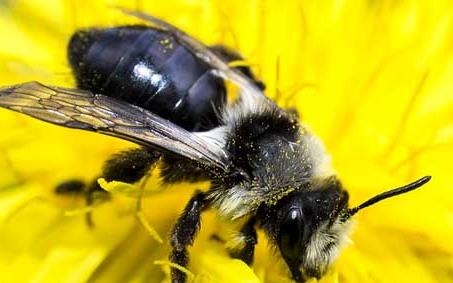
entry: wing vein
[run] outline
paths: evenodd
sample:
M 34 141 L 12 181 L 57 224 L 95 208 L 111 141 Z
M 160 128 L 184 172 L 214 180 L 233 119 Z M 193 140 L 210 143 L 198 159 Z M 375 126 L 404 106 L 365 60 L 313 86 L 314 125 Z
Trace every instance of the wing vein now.
M 95 95 L 83 90 L 46 86 L 37 82 L 30 82 L 13 86 L 9 88 L 0 89 L 0 106 L 14 110 L 51 123 L 68 127 L 98 132 L 109 135 L 118 137 L 172 154 L 176 154 L 185 157 L 210 168 L 214 167 L 224 170 L 226 169 L 226 155 L 223 148 L 172 123 L 142 108 L 99 94 Z

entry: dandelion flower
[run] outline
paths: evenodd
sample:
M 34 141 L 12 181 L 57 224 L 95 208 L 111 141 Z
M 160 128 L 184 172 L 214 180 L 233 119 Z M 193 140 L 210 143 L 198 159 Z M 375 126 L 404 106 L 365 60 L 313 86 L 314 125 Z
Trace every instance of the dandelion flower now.
M 434 176 L 432 182 L 423 189 L 376 206 L 357 216 L 357 223 L 348 246 L 321 282 L 453 282 L 453 199 L 450 165 L 453 155 L 453 4 L 449 1 L 296 1 L 219 1 L 170 0 L 166 1 L 81 1 L 18 0 L 0 2 L 0 86 L 33 80 L 52 85 L 75 86 L 66 59 L 66 44 L 74 30 L 85 27 L 133 24 L 138 20 L 122 15 L 114 6 L 122 6 L 147 12 L 169 21 L 208 44 L 222 43 L 240 51 L 257 74 L 267 85 L 267 94 L 283 106 L 296 108 L 301 114 L 302 119 L 324 142 L 339 176 L 350 193 L 353 205 L 385 189 L 406 183 L 426 174 Z M 58 182 L 76 177 L 88 181 L 96 175 L 105 159 L 111 154 L 136 145 L 113 138 L 54 126 L 0 108 L 0 282 L 169 282 L 167 233 L 195 188 L 206 188 L 208 184 L 170 186 L 162 190 L 156 177 L 149 180 L 143 205 L 143 216 L 163 239 L 163 244 L 156 241 L 134 216 L 135 199 L 122 184 L 112 184 L 112 200 L 98 205 L 92 211 L 96 227 L 90 230 L 85 224 L 82 198 L 55 196 L 53 189 Z M 228 225 L 217 221 L 215 213 L 209 211 L 204 218 L 202 231 L 191 251 L 191 264 L 188 271 L 195 282 L 289 282 L 289 273 L 277 254 L 269 249 L 264 235 L 260 234 L 253 268 L 228 257 L 224 244 L 210 239 L 214 232 L 231 233 Z

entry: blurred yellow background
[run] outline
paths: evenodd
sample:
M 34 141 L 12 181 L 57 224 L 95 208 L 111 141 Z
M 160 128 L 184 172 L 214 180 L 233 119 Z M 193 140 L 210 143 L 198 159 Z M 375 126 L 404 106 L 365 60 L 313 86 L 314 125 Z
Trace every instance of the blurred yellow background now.
M 33 80 L 53 85 L 75 86 L 66 61 L 66 44 L 72 33 L 82 27 L 119 25 L 137 23 L 135 19 L 122 15 L 114 6 L 122 6 L 151 13 L 172 23 L 208 44 L 222 43 L 240 51 L 267 86 L 267 95 L 276 99 L 282 106 L 298 108 L 303 121 L 324 141 L 339 176 L 349 190 L 352 206 L 386 189 L 401 185 L 425 175 L 433 175 L 432 181 L 420 190 L 385 202 L 360 213 L 349 244 L 323 282 L 453 282 L 453 186 L 452 175 L 453 143 L 453 1 L 349 1 L 197 0 L 138 1 L 2 0 L 0 6 L 0 86 Z M 82 212 L 68 217 L 64 212 L 84 207 L 83 199 L 55 197 L 51 189 L 61 180 L 78 177 L 88 180 L 96 175 L 105 159 L 111 154 L 134 145 L 117 139 L 51 125 L 0 108 L 0 282 L 168 282 L 168 267 L 153 262 L 167 258 L 168 246 L 153 240 L 133 216 L 134 199 L 120 194 L 94 210 L 95 230 L 86 228 Z M 203 229 L 193 249 L 191 270 L 197 282 L 288 282 L 288 272 L 261 234 L 253 271 L 241 262 L 229 259 L 222 245 L 208 239 L 214 230 L 229 230 L 216 222 L 214 213 L 207 213 Z M 169 188 L 163 193 L 152 193 L 144 203 L 145 213 L 150 223 L 164 236 L 196 186 L 182 185 Z M 154 190 L 158 185 L 155 179 L 149 186 Z

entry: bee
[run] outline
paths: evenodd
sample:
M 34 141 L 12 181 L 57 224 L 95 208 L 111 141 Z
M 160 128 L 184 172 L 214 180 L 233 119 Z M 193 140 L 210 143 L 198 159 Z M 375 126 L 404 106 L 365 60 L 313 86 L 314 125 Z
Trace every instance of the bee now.
M 105 179 L 133 183 L 143 178 L 156 162 L 162 162 L 161 178 L 167 183 L 211 181 L 209 190 L 195 192 L 172 228 L 170 239 L 170 261 L 184 267 L 189 265 L 188 247 L 192 245 L 200 226 L 202 213 L 211 208 L 216 209 L 220 217 L 243 225 L 238 232 L 239 248 L 230 251 L 231 256 L 252 265 L 257 238 L 256 229 L 263 229 L 269 240 L 280 254 L 295 281 L 304 282 L 310 278 L 321 278 L 336 258 L 348 235 L 352 216 L 361 210 L 380 201 L 418 188 L 428 182 L 431 177 L 426 176 L 412 183 L 377 195 L 357 206 L 350 207 L 348 193 L 331 169 L 321 142 L 301 124 L 293 112 L 279 107 L 264 94 L 264 84 L 258 80 L 248 68 L 233 68 L 227 63 L 240 57 L 234 51 L 218 46 L 208 47 L 172 25 L 150 15 L 134 11 L 122 10 L 127 14 L 148 22 L 148 26 L 128 26 L 103 29 L 90 29 L 76 32 L 69 43 L 68 56 L 79 88 L 67 88 L 48 86 L 34 81 L 0 89 L 0 106 L 64 127 L 93 131 L 131 141 L 142 147 L 137 149 L 126 151 L 116 155 L 107 162 L 101 175 Z M 239 87 L 239 97 L 232 103 L 228 102 L 225 85 L 227 81 Z M 80 191 L 84 184 L 70 182 L 57 188 L 62 192 Z M 172 282 L 185 282 L 186 274 L 172 267 Z M 91 190 L 99 190 L 94 183 Z

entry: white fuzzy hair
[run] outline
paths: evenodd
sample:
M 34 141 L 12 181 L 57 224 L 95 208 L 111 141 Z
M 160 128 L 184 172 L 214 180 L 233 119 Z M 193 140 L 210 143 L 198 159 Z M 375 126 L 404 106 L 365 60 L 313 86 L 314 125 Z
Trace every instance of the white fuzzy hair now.
M 318 269 L 322 275 L 335 260 L 338 256 L 342 247 L 346 244 L 350 242 L 349 235 L 352 225 L 352 221 L 350 220 L 344 222 L 338 217 L 332 225 L 327 222 L 321 225 L 312 235 L 306 249 L 305 257 L 303 263 L 303 267 L 307 268 Z

